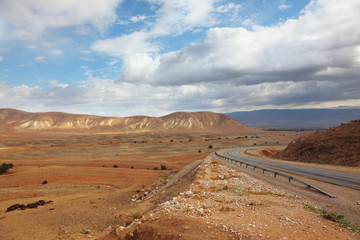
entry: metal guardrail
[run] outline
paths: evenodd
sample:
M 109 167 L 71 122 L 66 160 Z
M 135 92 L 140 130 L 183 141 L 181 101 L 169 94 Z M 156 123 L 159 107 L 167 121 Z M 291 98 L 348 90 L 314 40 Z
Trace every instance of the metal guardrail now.
M 295 181 L 305 185 L 306 189 L 310 189 L 311 188 L 319 192 L 332 198 L 336 198 L 337 197 L 333 195 L 319 189 L 314 186 L 296 178 L 289 175 L 285 174 L 275 171 L 261 167 L 245 162 L 227 157 L 219 154 L 216 152 L 215 151 L 215 155 L 232 163 L 234 162 L 235 164 L 239 163 L 241 167 L 243 165 L 245 165 L 247 169 L 249 166 L 253 168 L 254 172 L 257 169 L 262 170 L 262 173 L 265 174 L 265 172 L 268 172 L 273 174 L 275 179 L 277 176 L 281 176 L 288 179 L 289 183 L 292 181 Z

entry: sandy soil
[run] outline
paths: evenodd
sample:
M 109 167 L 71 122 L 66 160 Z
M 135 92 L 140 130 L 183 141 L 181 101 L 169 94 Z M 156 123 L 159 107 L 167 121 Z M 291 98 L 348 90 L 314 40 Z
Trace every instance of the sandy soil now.
M 292 195 L 263 181 L 258 180 L 245 173 L 234 170 L 207 157 L 200 166 L 192 183 L 189 187 L 170 200 L 162 203 L 157 208 L 136 220 L 128 227 L 121 226 L 114 229 L 108 229 L 107 235 L 99 239 L 103 240 L 118 239 L 358 239 L 357 234 L 305 208 L 307 202 L 299 196 Z

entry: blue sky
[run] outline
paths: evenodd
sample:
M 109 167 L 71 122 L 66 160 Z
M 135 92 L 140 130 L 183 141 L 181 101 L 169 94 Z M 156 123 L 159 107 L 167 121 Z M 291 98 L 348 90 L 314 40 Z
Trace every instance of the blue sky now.
M 256 0 L 236 1 L 214 0 L 111 0 L 104 1 L 90 0 L 46 0 L 1 0 L 0 5 L 0 108 L 13 108 L 29 111 L 57 111 L 115 116 L 145 115 L 158 116 L 177 111 L 203 111 L 226 112 L 244 110 L 296 108 L 325 108 L 360 107 L 360 20 L 360 2 L 356 0 Z

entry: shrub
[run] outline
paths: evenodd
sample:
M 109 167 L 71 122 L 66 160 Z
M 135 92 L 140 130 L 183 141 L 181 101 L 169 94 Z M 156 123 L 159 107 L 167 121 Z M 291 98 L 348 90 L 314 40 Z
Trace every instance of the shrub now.
M 0 174 L 5 173 L 8 169 L 13 168 L 14 165 L 12 163 L 6 164 L 8 163 L 2 163 L 2 165 L 0 167 Z
M 208 148 L 211 149 L 214 147 L 211 145 L 209 145 Z
M 47 184 L 48 182 L 49 181 L 45 180 L 41 183 L 43 184 Z
M 134 169 L 134 166 L 131 166 L 131 169 Z
M 201 150 L 198 150 L 198 153 L 201 153 Z
M 158 167 L 154 167 L 154 170 L 158 170 Z
M 114 168 L 118 168 L 118 165 L 114 164 L 113 166 Z
M 161 170 L 166 170 L 167 168 L 168 167 L 164 164 L 161 164 Z

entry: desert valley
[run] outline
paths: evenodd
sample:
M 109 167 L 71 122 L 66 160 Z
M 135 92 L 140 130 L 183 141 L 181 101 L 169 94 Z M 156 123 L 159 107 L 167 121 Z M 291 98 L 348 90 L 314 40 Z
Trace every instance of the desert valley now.
M 306 235 L 306 239 L 321 238 L 356 239 L 358 231 L 360 200 L 359 190 L 345 189 L 304 177 L 308 182 L 340 196 L 335 200 L 331 200 L 317 192 L 308 190 L 284 180 L 275 180 L 244 168 L 237 169 L 217 159 L 213 152 L 220 149 L 250 146 L 259 146 L 261 150 L 252 150 L 251 154 L 267 157 L 277 153 L 287 159 L 297 137 L 304 147 L 304 138 L 318 132 L 290 131 L 270 131 L 261 128 L 249 127 L 226 115 L 208 112 L 188 113 L 184 112 L 174 113 L 160 118 L 141 116 L 119 118 L 59 113 L 31 113 L 10 109 L 0 109 L 0 158 L 2 163 L 10 163 L 14 166 L 0 176 L 0 239 L 55 239 L 277 239 L 281 238 L 296 239 Z M 316 167 L 339 170 L 359 175 L 359 121 L 355 121 L 332 130 L 341 145 L 351 140 L 352 146 L 345 150 L 346 154 L 341 153 L 341 146 L 337 150 L 340 161 L 335 161 L 336 166 L 312 163 Z M 335 218 L 345 213 L 346 223 L 324 219 L 322 212 L 310 211 L 316 206 L 334 212 Z M 300 154 L 298 148 L 294 153 L 299 164 L 310 164 L 310 153 Z M 325 131 L 317 131 L 322 134 L 319 141 L 324 143 Z M 305 155 L 307 160 L 301 161 L 300 155 Z M 335 157 L 334 143 L 330 144 Z M 346 137 L 341 136 L 341 132 L 346 132 Z M 281 152 L 291 142 L 289 148 Z M 325 145 L 320 148 L 324 152 Z M 273 226 L 281 226 L 280 230 Z

